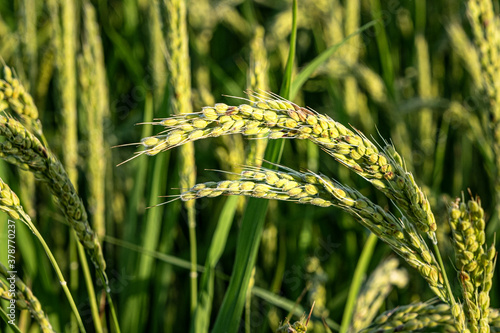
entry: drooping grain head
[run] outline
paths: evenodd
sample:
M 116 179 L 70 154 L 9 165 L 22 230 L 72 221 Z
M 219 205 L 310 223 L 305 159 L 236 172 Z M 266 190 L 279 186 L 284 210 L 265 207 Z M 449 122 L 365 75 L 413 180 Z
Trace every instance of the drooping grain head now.
M 387 311 L 380 315 L 374 320 L 373 324 L 363 330 L 364 333 L 387 332 L 396 332 L 394 331 L 406 332 L 418 330 L 425 328 L 443 327 L 448 332 L 457 332 L 457 328 L 454 324 L 454 320 L 451 314 L 449 305 L 444 303 L 435 305 L 428 303 L 417 303 L 404 306 L 400 306 L 394 309 Z
M 461 323 L 463 327 L 467 327 L 471 332 L 477 332 L 484 329 L 488 326 L 488 322 L 490 299 L 489 293 L 491 289 L 493 273 L 495 265 L 496 253 L 494 244 L 488 248 L 485 244 L 485 228 L 484 211 L 481 205 L 479 198 L 475 198 L 465 203 L 460 203 L 459 199 L 453 202 L 449 210 L 449 222 L 451 227 L 456 260 L 455 263 L 458 270 L 458 277 L 462 288 L 462 292 L 464 299 L 464 313 L 458 312 L 457 320 Z
M 8 114 L 12 114 L 18 117 L 30 128 L 38 135 L 41 135 L 41 125 L 38 116 L 39 116 L 37 107 L 36 107 L 30 94 L 25 89 L 21 82 L 16 78 L 11 68 L 5 65 L 1 71 L 0 82 L 0 111 L 4 111 Z
M 403 289 L 408 283 L 408 276 L 407 271 L 403 268 L 398 268 L 399 262 L 397 258 L 390 258 L 380 263 L 370 276 L 364 285 L 357 299 L 350 330 L 353 332 L 358 332 L 372 323 L 379 310 L 386 298 L 393 288 L 393 285 Z
M 88 223 L 86 210 L 81 199 L 72 184 L 66 172 L 61 163 L 53 153 L 37 138 L 19 122 L 12 118 L 7 118 L 0 115 L 0 136 L 4 137 L 5 141 L 0 144 L 0 158 L 25 170 L 31 171 L 37 179 L 45 181 L 49 187 L 58 205 L 63 212 L 67 221 L 76 232 L 79 240 L 89 253 L 99 272 L 104 276 L 106 264 L 103 256 L 100 244 L 94 232 Z
M 401 158 L 392 146 L 388 146 L 381 151 L 359 131 L 353 131 L 328 117 L 314 112 L 283 99 L 265 99 L 261 97 L 256 103 L 233 106 L 219 103 L 212 107 L 206 107 L 200 112 L 170 117 L 155 124 L 165 126 L 165 131 L 154 137 L 157 139 L 147 138 L 143 143 L 145 150 L 139 154 L 155 155 L 162 151 L 197 140 L 231 134 L 241 134 L 249 136 L 260 135 L 269 139 L 292 138 L 310 140 L 319 146 L 339 162 L 369 181 L 391 199 L 395 201 L 409 219 L 420 231 L 428 233 L 429 237 L 436 243 L 435 232 L 437 226 L 427 198 L 414 180 L 413 175 L 405 170 Z M 154 144 L 148 146 L 145 142 Z
M 29 311 L 31 315 L 39 325 L 42 332 L 45 333 L 53 333 L 55 332 L 47 316 L 43 310 L 39 301 L 34 295 L 29 287 L 16 275 L 15 284 L 16 288 L 13 299 L 9 287 L 0 278 L 0 297 L 9 300 L 14 299 L 16 302 L 16 308 L 24 310 L 25 309 Z M 12 275 L 3 264 L 0 263 L 0 276 L 6 279 Z
M 281 200 L 324 207 L 337 206 L 356 218 L 360 223 L 374 233 L 421 274 L 428 283 L 433 292 L 443 300 L 447 300 L 447 293 L 444 287 L 441 273 L 436 260 L 424 241 L 411 224 L 405 218 L 399 220 L 391 214 L 372 202 L 357 191 L 341 184 L 323 175 L 318 175 L 313 173 L 299 172 L 286 168 L 284 172 L 255 167 L 246 169 L 240 174 L 239 179 L 231 181 L 211 182 L 198 184 L 178 197 L 184 201 L 206 197 L 214 197 L 222 195 L 239 195 Z

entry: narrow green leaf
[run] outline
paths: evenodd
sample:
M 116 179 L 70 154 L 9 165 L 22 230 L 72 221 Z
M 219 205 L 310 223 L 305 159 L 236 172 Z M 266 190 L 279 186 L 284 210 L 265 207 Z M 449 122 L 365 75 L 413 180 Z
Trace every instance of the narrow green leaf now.
M 240 322 L 246 298 L 248 286 L 256 258 L 262 234 L 266 212 L 269 201 L 255 198 L 250 198 L 246 207 L 242 223 L 242 227 L 239 234 L 235 262 L 231 279 L 220 310 L 216 320 L 213 332 L 232 332 L 236 331 Z M 297 1 L 293 0 L 293 7 L 292 31 L 291 35 L 290 47 L 286 71 L 281 93 L 284 98 L 290 98 L 290 93 L 292 69 L 295 53 L 296 36 L 297 24 Z M 264 159 L 273 163 L 279 163 L 283 149 L 284 144 L 284 140 L 273 140 L 268 144 Z M 270 164 L 268 167 L 274 167 Z
M 383 78 L 389 92 L 392 96 L 394 93 L 394 74 L 393 63 L 389 46 L 389 44 L 385 27 L 381 18 L 383 12 L 381 8 L 380 0 L 370 0 L 371 12 L 374 19 L 375 19 L 381 22 L 375 26 L 375 36 L 378 48 L 383 75 Z
M 364 276 L 366 272 L 372 256 L 373 255 L 373 251 L 377 242 L 377 236 L 371 232 L 365 244 L 362 252 L 356 267 L 349 291 L 346 306 L 345 306 L 341 325 L 339 333 L 346 333 L 350 325 L 356 301 Z
M 239 200 L 239 196 L 232 196 L 227 198 L 226 202 L 224 206 L 218 221 L 207 256 L 205 263 L 205 270 L 201 278 L 201 283 L 199 291 L 198 302 L 191 327 L 191 332 L 201 333 L 202 332 L 208 332 L 209 328 L 211 311 L 213 299 L 213 295 L 215 271 L 215 267 L 219 260 L 224 250 L 228 236 Z
M 293 81 L 291 88 L 289 99 L 293 99 L 306 81 L 308 80 L 317 68 L 318 68 L 324 63 L 344 44 L 351 38 L 369 28 L 377 23 L 377 21 L 371 21 L 361 27 L 356 31 L 348 36 L 340 42 L 330 47 L 324 51 L 316 57 L 307 65 L 300 72 Z
M 292 78 L 292 74 L 295 57 L 296 48 L 297 28 L 297 2 L 298 1 L 294 0 L 293 5 L 292 25 L 292 29 L 290 39 L 290 47 L 286 66 L 285 70 L 285 74 L 280 93 L 283 98 L 290 99 L 290 93 Z
M 145 327 L 144 316 L 147 310 L 147 301 L 149 284 L 152 281 L 147 278 L 152 274 L 154 263 L 152 257 L 143 257 L 137 264 L 137 278 L 140 282 L 131 289 L 132 294 L 124 309 L 124 321 L 123 326 L 133 331 L 140 331 L 140 327 Z M 142 247 L 146 250 L 152 251 L 156 249 L 159 242 L 160 233 L 162 222 L 163 207 L 159 206 L 148 210 L 145 224 L 144 225 L 145 230 L 143 236 L 142 243 Z M 149 198 L 149 207 L 157 204 L 158 197 L 164 192 L 166 185 L 166 178 L 168 162 L 171 152 L 167 152 L 156 157 L 154 164 L 153 173 Z M 146 109 L 153 109 L 152 100 L 151 96 L 147 97 Z
M 7 314 L 3 308 L 0 308 L 0 316 L 5 322 L 8 326 L 8 328 L 12 329 L 15 333 L 22 333 L 18 326 L 14 324 L 11 324 L 10 321 L 11 320 L 7 315 Z

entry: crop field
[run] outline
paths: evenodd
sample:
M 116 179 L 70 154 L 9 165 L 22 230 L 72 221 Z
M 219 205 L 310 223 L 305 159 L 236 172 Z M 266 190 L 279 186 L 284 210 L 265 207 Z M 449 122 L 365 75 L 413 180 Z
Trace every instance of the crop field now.
M 358 332 L 500 332 L 500 291 L 495 270 L 497 256 L 496 233 L 500 228 L 500 2 L 494 0 L 438 1 L 366 0 L 0 0 L 0 332 L 125 332 L 260 332 L 299 333 Z

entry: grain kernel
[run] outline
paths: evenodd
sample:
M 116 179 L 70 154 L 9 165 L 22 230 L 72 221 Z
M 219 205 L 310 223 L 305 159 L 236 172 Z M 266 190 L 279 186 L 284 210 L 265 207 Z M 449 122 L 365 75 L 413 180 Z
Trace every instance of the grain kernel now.
M 160 140 L 156 137 L 146 137 L 141 140 L 141 143 L 147 148 L 149 148 L 156 145 Z
M 273 111 L 265 111 L 263 115 L 264 119 L 265 120 L 269 122 L 274 123 L 278 121 L 278 115 Z
M 255 183 L 250 181 L 246 181 L 246 182 L 241 183 L 240 188 L 243 191 L 252 191 L 254 189 L 255 185 Z
M 178 123 L 179 125 L 179 120 L 178 120 L 174 118 L 166 118 L 160 122 L 160 124 L 166 127 L 172 127 L 177 125 Z
M 255 105 L 258 108 L 263 109 L 261 110 L 269 109 L 270 109 L 270 108 L 267 103 L 263 102 L 256 102 Z
M 205 135 L 204 134 L 203 130 L 195 130 L 188 135 L 188 139 L 193 141 L 201 138 Z
M 223 103 L 218 103 L 216 104 L 215 105 L 215 109 L 218 114 L 225 114 L 226 110 L 227 112 L 228 107 L 229 106 Z
M 283 186 L 283 191 L 288 191 L 294 188 L 299 186 L 299 184 L 297 182 L 293 181 L 290 181 L 286 182 Z
M 249 116 L 252 114 L 253 110 L 253 109 L 250 105 L 244 104 L 243 104 L 239 106 L 239 108 L 240 112 L 244 115 Z
M 310 184 L 306 184 L 305 186 L 305 190 L 308 194 L 312 195 L 316 195 L 318 192 L 318 190 L 316 186 Z
M 281 132 L 272 132 L 268 135 L 269 139 L 279 139 L 283 137 L 284 137 L 285 133 Z
M 214 108 L 210 108 L 204 107 L 206 108 L 203 108 L 202 112 L 206 119 L 214 120 L 218 118 L 219 116 L 218 117 L 217 113 Z
M 269 185 L 273 185 L 281 179 L 277 176 L 277 174 L 271 171 L 266 171 L 268 172 L 265 172 L 266 177 L 266 181 Z
M 287 191 L 287 194 L 291 196 L 292 197 L 297 196 L 303 192 L 303 191 L 300 187 L 297 187 L 293 188 Z
M 183 139 L 183 133 L 180 131 L 173 131 L 167 136 L 165 140 L 168 146 L 173 146 L 179 144 Z
M 248 125 L 245 130 L 244 129 L 243 134 L 248 136 L 255 135 L 259 134 L 260 130 L 258 127 L 250 128 L 248 128 Z
M 253 114 L 252 112 L 252 117 L 257 120 L 262 120 L 264 117 L 264 110 L 260 109 L 254 109 Z
M 203 129 L 204 127 L 205 129 L 208 124 L 209 123 L 205 120 L 201 119 L 194 119 L 192 122 L 193 126 L 196 128 Z
M 245 121 L 243 120 L 238 120 L 232 125 L 231 130 L 231 131 L 236 132 L 240 131 L 245 125 Z
M 178 127 L 183 131 L 188 132 L 194 130 L 194 128 L 191 124 L 187 123 L 183 123 L 185 124 L 180 124 Z
M 297 127 L 298 123 L 293 119 L 286 118 L 283 127 L 284 127 L 292 129 L 296 127 Z
M 279 102 L 274 100 L 268 100 L 267 103 L 271 109 L 281 109 Z
M 267 192 L 271 191 L 271 189 L 268 185 L 262 184 L 258 184 L 254 187 L 254 191 L 259 192 Z
M 217 183 L 217 189 L 223 190 L 228 188 L 229 186 L 232 182 L 233 181 L 226 180 L 225 181 L 221 181 Z

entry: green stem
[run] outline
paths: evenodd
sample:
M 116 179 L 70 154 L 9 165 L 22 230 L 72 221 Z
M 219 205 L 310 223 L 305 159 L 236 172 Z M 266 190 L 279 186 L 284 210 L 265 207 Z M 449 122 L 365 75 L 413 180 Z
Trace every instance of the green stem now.
M 188 210 L 189 240 L 190 238 L 190 259 L 191 265 L 190 272 L 191 306 L 191 313 L 193 314 L 196 309 L 198 296 L 197 289 L 197 275 L 198 277 L 197 268 L 197 252 L 196 229 L 195 211 L 194 207 L 190 206 Z
M 292 11 L 293 14 L 292 19 L 292 29 L 290 39 L 290 47 L 288 55 L 287 62 L 285 70 L 285 76 L 280 91 L 280 95 L 286 99 L 290 98 L 293 65 L 294 63 L 296 49 L 297 27 L 297 0 L 293 0 L 293 4 Z
M 4 309 L 0 307 L 0 316 L 11 329 L 16 333 L 22 333 L 18 326 L 14 324 L 9 323 L 10 319 L 7 315 L 7 314 Z
M 341 333 L 345 333 L 348 331 L 351 321 L 358 294 L 363 280 L 363 276 L 365 275 L 377 241 L 377 237 L 375 234 L 371 233 L 367 240 L 365 244 L 359 260 L 356 267 L 349 291 L 346 305 L 344 311 L 340 329 L 339 332 Z
M 249 288 L 246 299 L 245 306 L 245 333 L 251 333 L 251 301 L 252 297 L 251 290 L 253 288 Z
M 106 294 L 108 304 L 111 314 L 112 321 L 114 326 L 115 333 L 121 333 L 120 327 L 118 321 L 115 309 L 114 304 L 109 291 L 107 289 Z
M 446 272 L 442 259 L 437 243 L 433 243 L 434 251 L 438 261 L 441 270 L 445 285 L 447 289 L 449 295 L 449 299 L 451 303 L 452 306 L 455 306 L 455 302 L 453 294 L 451 288 Z
M 69 238 L 69 259 L 70 263 L 69 268 L 69 287 L 72 292 L 76 293 L 78 289 L 79 279 L 78 268 L 79 260 L 78 262 L 77 245 L 78 241 L 74 231 L 70 229 L 68 234 Z M 71 317 L 71 333 L 78 333 L 78 323 L 75 317 Z
M 238 239 L 235 262 L 239 264 L 233 266 L 233 273 L 217 318 L 213 328 L 212 332 L 232 332 L 237 330 L 246 300 L 250 279 L 255 263 L 258 249 L 260 244 L 268 202 L 257 198 L 250 198 L 248 202 L 242 219 L 241 228 Z M 286 69 L 285 76 L 280 95 L 285 98 L 289 98 L 292 79 L 291 79 L 296 40 L 297 20 L 297 0 L 293 0 L 293 9 L 292 30 L 290 42 L 290 49 Z M 274 163 L 279 163 L 283 149 L 284 144 L 284 140 L 272 140 L 267 147 L 264 160 Z M 277 166 L 269 165 L 271 169 Z
M 78 254 L 80 261 L 89 298 L 90 307 L 95 329 L 97 333 L 102 333 L 103 331 L 98 309 L 97 300 L 96 300 L 94 287 L 87 260 L 83 246 L 77 241 L 77 248 Z M 76 237 L 76 231 L 75 234 Z
M 393 64 L 386 32 L 384 22 L 382 21 L 375 25 L 376 40 L 378 48 L 381 64 L 384 81 L 388 89 L 389 92 L 393 97 L 394 93 L 394 75 Z M 370 0 L 371 11 L 373 18 L 377 20 L 381 19 L 382 13 L 380 2 L 380 0 Z
M 34 225 L 29 217 L 24 211 L 20 210 L 18 212 L 21 216 L 23 221 L 39 240 L 47 255 L 54 269 L 65 294 L 70 304 L 70 306 L 76 318 L 78 326 L 81 332 L 86 332 L 81 318 L 73 298 L 62 273 L 49 247 L 46 243 L 42 236 Z

